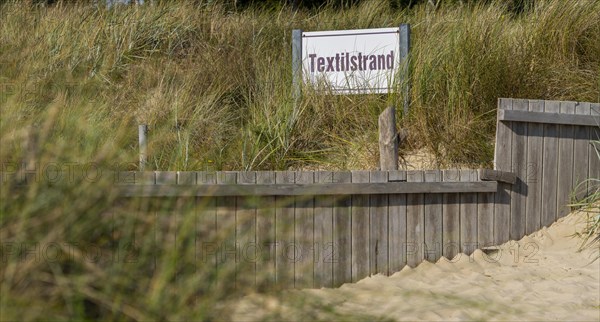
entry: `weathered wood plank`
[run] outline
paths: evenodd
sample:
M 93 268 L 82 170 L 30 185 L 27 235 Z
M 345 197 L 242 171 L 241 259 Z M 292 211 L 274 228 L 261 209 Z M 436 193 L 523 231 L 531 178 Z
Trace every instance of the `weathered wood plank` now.
M 378 116 L 379 134 L 380 170 L 398 170 L 398 138 L 395 119 L 396 110 L 394 106 L 389 106 Z
M 196 270 L 197 273 L 203 272 L 209 276 L 216 276 L 217 272 L 217 262 L 219 246 L 219 242 L 217 238 L 216 205 L 216 198 L 210 197 L 195 197 L 195 203 L 197 210 L 195 249 L 196 254 L 195 258 Z M 208 178 L 201 172 L 197 173 L 193 172 L 199 183 L 208 183 L 212 184 L 216 183 L 216 177 Z M 211 278 L 208 287 L 215 287 L 214 283 L 215 279 Z
M 527 184 L 526 182 L 527 168 L 527 136 L 528 124 L 520 122 L 511 122 L 512 136 L 512 171 L 517 174 L 517 181 L 512 187 L 511 198 L 510 238 L 516 240 L 520 239 L 525 233 Z M 513 101 L 513 110 L 526 111 L 528 108 L 528 100 L 518 99 Z
M 442 205 L 443 199 L 443 194 L 425 194 L 424 197 L 424 247 L 424 259 L 433 262 L 437 261 L 442 255 L 442 243 L 443 227 L 442 223 L 443 215 L 443 209 Z M 430 170 L 424 172 L 424 180 L 427 182 L 442 182 L 442 174 L 440 170 Z
M 177 183 L 177 172 L 173 171 L 155 171 L 155 183 L 158 185 L 176 185 Z
M 550 112 L 539 112 L 511 110 L 502 110 L 498 115 L 499 120 L 504 121 L 536 123 L 581 126 L 597 126 L 600 122 L 600 116 L 594 116 L 588 117 L 580 115 L 562 112 L 558 113 Z
M 353 195 L 352 198 L 352 281 L 355 282 L 369 275 L 369 270 L 370 266 L 369 259 L 369 195 Z M 362 183 L 369 182 L 369 171 L 352 171 L 352 183 Z
M 490 247 L 494 245 L 494 197 L 495 193 L 477 193 L 477 232 L 478 240 L 477 238 L 478 248 Z M 477 178 L 481 181 L 481 176 Z M 480 171 L 475 174 L 479 175 Z
M 295 263 L 295 287 L 299 289 L 313 287 L 313 280 L 315 255 L 314 246 L 315 248 L 314 233 L 314 196 L 297 196 L 295 199 L 295 205 L 296 209 L 295 218 L 296 225 L 295 228 L 296 232 L 295 234 L 296 250 L 301 252 L 300 256 L 297 256 L 297 260 Z M 306 184 L 310 184 L 314 183 L 314 172 L 296 172 L 296 183 Z
M 590 141 L 593 141 L 590 145 L 588 154 L 589 160 L 589 177 L 595 179 L 600 179 L 600 126 L 596 125 L 590 129 Z M 600 116 L 600 104 L 595 103 L 590 105 L 590 114 L 597 117 Z M 590 181 L 588 185 L 588 189 L 590 193 L 594 193 L 598 189 L 600 188 L 600 184 L 596 181 Z
M 217 284 L 220 288 L 227 289 L 235 287 L 236 273 L 236 269 L 238 257 L 238 249 L 236 243 L 236 223 L 235 219 L 236 201 L 236 197 L 218 197 L 216 200 L 216 220 L 219 245 L 219 254 L 217 264 Z M 237 172 L 218 172 L 216 179 L 217 184 L 237 184 Z
M 477 248 L 478 236 L 477 228 L 478 224 L 477 219 L 478 219 L 477 210 L 478 210 L 477 203 L 477 194 L 473 193 L 462 193 L 460 196 L 460 236 L 461 252 L 469 255 Z M 463 171 L 461 168 L 459 181 L 473 181 L 477 180 L 477 174 L 476 170 L 467 169 Z
M 407 264 L 411 267 L 415 267 L 423 261 L 424 257 L 423 247 L 424 241 L 424 194 L 411 194 L 407 196 L 407 237 L 406 250 Z M 407 171 L 407 182 L 420 182 L 424 181 L 424 175 L 423 171 Z
M 443 210 L 442 208 L 443 216 L 442 222 L 443 228 L 443 247 L 442 252 L 443 256 L 450 260 L 452 260 L 460 251 L 460 199 L 458 193 L 443 194 Z M 443 181 L 448 182 L 458 182 L 460 177 L 458 169 L 443 170 Z
M 333 230 L 334 234 L 333 238 L 334 242 L 333 264 L 334 265 L 333 278 L 333 286 L 337 287 L 341 285 L 352 281 L 351 240 L 351 196 L 336 196 L 333 217 Z M 333 181 L 339 183 L 348 183 L 352 181 L 352 176 L 350 172 L 334 172 Z
M 405 252 L 406 248 L 406 194 L 389 194 L 389 201 L 388 215 L 389 221 L 389 238 L 389 249 L 388 253 L 389 261 L 389 268 L 390 274 L 400 271 L 406 264 L 406 256 Z M 406 181 L 406 171 L 389 171 L 388 178 L 389 181 Z
M 370 247 L 369 251 L 370 259 L 370 273 L 373 275 L 379 273 L 387 275 L 388 273 L 388 220 L 388 195 L 372 195 L 370 198 Z M 388 182 L 388 175 L 387 171 L 370 171 L 370 182 Z
M 478 173 L 480 180 L 485 181 L 495 181 L 513 184 L 516 183 L 516 179 L 517 177 L 515 173 L 506 171 L 502 171 L 487 169 L 478 169 Z
M 275 196 L 260 196 L 257 200 L 258 207 L 256 211 L 257 222 L 256 231 L 256 243 L 260 250 L 260 255 L 256 263 L 257 281 L 257 289 L 260 291 L 266 291 L 275 289 L 276 281 L 276 269 L 275 224 L 276 220 L 275 201 Z M 261 171 L 256 173 L 256 180 L 257 184 L 275 184 L 275 172 L 271 171 Z
M 588 183 L 586 180 L 589 176 L 589 170 L 590 166 L 589 161 L 589 149 L 590 127 L 584 126 L 578 126 L 575 128 L 574 139 L 574 147 L 573 184 L 576 200 L 582 200 L 587 194 L 587 189 Z M 580 103 L 576 105 L 575 113 L 581 115 L 589 115 L 591 107 L 589 103 Z
M 278 288 L 293 288 L 295 274 L 294 270 L 295 250 L 293 243 L 295 238 L 294 233 L 294 198 L 287 196 L 276 196 L 275 203 L 276 220 L 275 224 L 276 236 L 276 276 Z M 286 171 L 275 171 L 275 177 L 276 183 L 293 183 L 295 180 L 295 173 Z
M 494 192 L 497 187 L 497 182 L 493 181 L 459 182 L 455 183 L 447 182 L 434 183 L 430 182 L 415 182 L 411 183 L 405 182 L 361 183 L 344 183 L 302 184 L 267 184 L 245 185 L 232 184 L 187 186 L 183 185 L 174 186 L 170 185 L 118 185 L 114 187 L 120 191 L 122 197 L 169 197 L 202 196 L 264 196 L 268 195 L 277 196 L 305 196 L 318 195 L 324 196 L 341 195 L 359 195 L 394 194 L 405 193 L 409 194 L 436 193 L 483 192 Z
M 556 220 L 557 209 L 558 157 L 558 137 L 559 133 L 558 129 L 558 125 L 552 124 L 544 124 L 544 144 L 542 166 L 542 181 L 543 179 L 542 190 L 541 225 L 547 227 Z M 545 101 L 545 112 L 555 113 L 559 111 L 560 106 L 558 101 Z
M 314 274 L 314 285 L 316 288 L 327 287 L 333 287 L 333 268 L 332 257 L 334 244 L 333 243 L 333 212 L 332 208 L 333 202 L 333 196 L 324 196 L 315 196 L 315 208 L 314 212 L 315 224 L 314 230 L 315 240 L 315 244 L 318 249 L 318 256 L 315 263 Z M 333 181 L 333 173 L 329 171 L 319 171 L 315 173 L 315 182 L 320 183 L 329 183 Z
M 572 182 L 573 178 L 574 138 L 574 127 L 570 125 L 560 125 L 559 130 L 558 157 L 558 169 L 557 204 L 557 219 L 565 216 L 570 213 L 570 208 L 568 205 L 570 202 L 570 196 L 573 190 Z M 560 102 L 559 109 L 561 113 L 568 114 L 575 114 L 575 102 Z
M 236 289 L 241 290 L 256 290 L 256 264 L 259 254 L 256 242 L 256 201 L 255 197 L 249 196 L 236 197 L 236 244 L 239 250 L 239 258 L 237 262 L 236 279 Z M 241 171 L 237 173 L 237 184 L 256 184 L 256 172 L 252 171 Z
M 509 240 L 510 214 L 511 209 L 510 204 L 510 194 L 508 190 L 512 187 L 507 184 L 500 184 L 497 188 L 495 199 L 494 224 L 494 242 L 498 245 L 503 243 Z M 512 172 L 512 166 L 511 162 L 512 154 L 512 132 L 508 123 L 497 120 L 495 155 L 494 161 L 495 170 Z M 512 110 L 513 99 L 499 99 L 498 106 L 498 113 L 503 110 Z
M 197 172 L 191 171 L 178 171 L 177 174 L 177 184 L 180 185 L 196 185 L 197 183 Z
M 542 185 L 541 175 L 542 163 L 543 139 L 543 125 L 538 123 L 528 123 L 527 162 L 525 179 L 527 187 L 527 192 L 526 213 L 525 234 L 530 234 L 536 231 L 540 228 L 541 219 Z M 529 111 L 539 112 L 543 112 L 544 108 L 544 101 L 534 100 L 529 100 Z

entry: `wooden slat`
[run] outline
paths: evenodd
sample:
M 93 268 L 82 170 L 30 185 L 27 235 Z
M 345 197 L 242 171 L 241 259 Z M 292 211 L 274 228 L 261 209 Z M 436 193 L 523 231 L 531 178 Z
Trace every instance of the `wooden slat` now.
M 552 124 L 562 125 L 595 126 L 600 126 L 600 117 L 598 116 L 587 117 L 585 116 L 562 112 L 558 113 L 552 112 L 539 112 L 511 110 L 503 110 L 498 115 L 499 120 L 505 121 L 535 123 Z
M 296 249 L 300 251 L 302 255 L 298 256 L 295 265 L 295 287 L 299 289 L 313 287 L 313 280 L 315 255 L 314 246 L 314 200 L 313 196 L 297 196 L 295 200 L 296 214 L 295 212 L 296 231 L 295 235 Z M 314 172 L 296 172 L 296 183 L 307 184 L 314 183 Z
M 370 244 L 369 252 L 370 258 L 370 272 L 372 275 L 380 273 L 388 275 L 388 199 L 388 195 L 372 195 L 370 198 Z M 387 171 L 371 171 L 370 176 L 370 181 L 371 183 L 388 181 L 388 175 Z
M 196 239 L 197 261 L 198 265 L 203 266 L 199 270 L 207 272 L 211 278 L 209 283 L 213 283 L 212 287 L 219 287 L 216 284 L 217 269 L 220 247 L 220 241 L 218 237 L 216 210 L 216 198 L 212 197 L 197 197 L 196 202 L 199 209 L 198 213 L 197 228 L 198 233 Z M 210 184 L 216 183 L 216 177 L 213 172 L 212 176 L 207 175 L 206 172 L 197 172 L 197 179 L 199 183 Z
M 239 260 L 237 261 L 236 278 L 236 288 L 239 290 L 256 290 L 256 264 L 259 254 L 256 242 L 256 200 L 251 196 L 242 196 L 236 198 L 236 244 L 239 250 Z M 252 171 L 237 172 L 237 184 L 256 184 L 256 173 Z
M 574 139 L 574 146 L 573 185 L 576 199 L 581 200 L 586 196 L 588 183 L 586 180 L 589 176 L 589 170 L 590 166 L 589 161 L 589 149 L 590 127 L 584 126 L 578 126 L 575 128 Z M 580 103 L 576 105 L 575 113 L 581 115 L 590 115 L 590 103 Z
M 233 184 L 188 186 L 184 185 L 175 186 L 169 185 L 121 185 L 115 186 L 120 192 L 122 197 L 169 197 L 202 196 L 264 196 L 268 195 L 279 196 L 287 196 L 318 195 L 323 196 L 359 194 L 366 195 L 408 193 L 406 194 L 438 193 L 483 192 L 494 192 L 497 187 L 497 182 L 493 181 L 481 182 L 464 182 L 456 183 L 438 182 L 434 183 L 428 182 L 416 182 L 412 183 L 404 182 L 360 183 L 330 183 L 306 185 L 300 184 L 272 184 L 241 185 Z
M 556 220 L 557 206 L 558 160 L 558 125 L 550 124 L 544 124 L 544 144 L 542 166 L 542 196 L 541 219 L 541 225 L 547 227 Z M 555 113 L 559 111 L 559 102 L 555 101 L 545 101 L 545 112 Z
M 477 247 L 478 236 L 477 227 L 478 223 L 477 222 L 478 217 L 477 213 L 478 209 L 477 204 L 477 194 L 473 193 L 462 193 L 460 196 L 460 236 L 461 252 L 470 255 Z M 460 181 L 472 181 L 476 180 L 477 176 L 476 170 L 467 169 L 469 170 L 460 170 Z
M 180 185 L 196 185 L 197 183 L 197 173 L 192 171 L 178 171 L 177 174 L 177 184 Z
M 406 248 L 407 264 L 411 267 L 415 267 L 423 261 L 424 257 L 423 249 L 424 239 L 424 194 L 411 194 L 407 196 L 407 241 Z M 407 182 L 420 182 L 424 181 L 424 175 L 423 171 L 407 171 Z
M 460 199 L 458 193 L 443 194 L 443 217 L 442 221 L 443 231 L 443 239 L 442 252 L 443 256 L 450 260 L 452 260 L 460 251 Z M 459 181 L 459 172 L 457 169 L 443 170 L 443 181 L 448 182 L 455 182 Z
M 478 248 L 490 247 L 494 245 L 494 236 L 493 232 L 494 226 L 494 199 L 495 193 L 477 193 L 477 236 Z M 476 173 L 479 175 L 480 172 Z M 482 179 L 479 177 L 480 181 Z
M 352 281 L 355 282 L 369 275 L 369 269 L 370 265 L 369 260 L 369 195 L 353 195 L 352 198 Z M 352 183 L 362 183 L 369 182 L 369 171 L 352 171 Z
M 406 246 L 406 194 L 389 194 L 389 205 L 388 212 L 389 224 L 388 233 L 389 243 L 389 268 L 390 274 L 400 271 L 406 264 L 406 256 L 405 252 Z M 389 171 L 388 178 L 389 181 L 406 181 L 406 171 Z
M 558 158 L 558 173 L 557 177 L 558 181 L 557 192 L 557 219 L 565 216 L 570 213 L 570 208 L 568 205 L 570 202 L 570 196 L 573 190 L 572 181 L 573 175 L 574 131 L 574 127 L 570 125 L 560 125 L 559 130 L 559 146 L 557 158 Z M 561 102 L 559 108 L 561 113 L 568 114 L 575 114 L 575 102 Z
M 154 171 L 145 171 L 141 172 L 134 172 L 134 183 L 137 185 L 152 185 L 156 184 L 156 172 Z
M 317 288 L 333 286 L 333 265 L 331 256 L 333 253 L 333 209 L 332 211 L 333 200 L 333 196 L 324 196 L 315 196 L 315 208 L 314 212 L 315 224 L 314 229 L 315 245 L 318 249 L 318 256 L 315 263 L 314 274 L 314 286 Z M 319 171 L 315 173 L 315 181 L 318 183 L 329 183 L 333 181 L 333 173 L 329 171 Z
M 256 242 L 260 249 L 260 256 L 256 264 L 257 280 L 257 287 L 259 291 L 265 291 L 274 289 L 276 284 L 276 269 L 275 224 L 276 220 L 275 203 L 275 196 L 261 196 L 257 198 L 258 207 L 256 213 L 257 221 L 256 232 Z M 256 182 L 259 184 L 275 184 L 275 172 L 271 171 L 262 171 L 256 173 Z
M 177 172 L 173 171 L 157 171 L 155 172 L 155 176 L 156 184 L 159 185 L 173 185 L 177 184 Z
M 495 181 L 513 184 L 516 183 L 516 178 L 517 178 L 516 174 L 512 172 L 495 170 L 487 169 L 478 169 L 478 173 L 480 180 L 485 181 Z
M 217 281 L 218 287 L 226 290 L 235 287 L 236 273 L 236 265 L 238 254 L 238 250 L 236 246 L 236 226 L 235 217 L 236 201 L 236 197 L 218 197 L 216 200 L 216 216 L 217 232 L 219 236 L 219 254 L 217 262 Z M 237 172 L 218 172 L 216 179 L 218 184 L 237 184 Z
M 541 174 L 542 166 L 543 136 L 543 125 L 536 123 L 528 124 L 527 161 L 526 173 L 525 177 L 527 187 L 527 191 L 525 234 L 530 234 L 536 231 L 540 228 L 541 216 L 541 207 L 542 181 Z M 544 101 L 532 100 L 529 103 L 529 110 L 536 112 L 543 112 L 544 108 Z
M 600 157 L 598 154 L 598 149 L 600 149 L 600 126 L 595 126 L 590 129 L 590 141 L 593 141 L 589 148 L 588 156 L 589 158 L 589 177 L 594 179 L 600 179 Z M 591 104 L 590 112 L 592 116 L 600 117 L 600 104 L 596 103 Z M 588 187 L 589 192 L 593 193 L 600 188 L 600 184 L 597 180 L 595 181 L 590 181 Z
M 431 262 L 437 261 L 442 255 L 442 243 L 443 227 L 442 223 L 443 215 L 443 206 L 442 208 L 443 195 L 439 194 L 425 194 L 424 199 L 424 226 L 425 230 L 424 243 L 424 258 Z M 442 182 L 442 174 L 440 170 L 431 170 L 424 173 L 424 180 L 427 182 Z
M 520 239 L 525 233 L 527 183 L 526 185 L 527 155 L 527 123 L 517 122 L 511 122 L 512 136 L 512 171 L 517 174 L 517 181 L 512 187 L 511 198 L 510 238 L 516 240 Z M 518 99 L 513 101 L 513 110 L 526 111 L 528 108 L 528 100 Z
M 352 281 L 351 240 L 351 196 L 336 196 L 333 217 L 334 246 L 333 263 L 334 267 L 333 274 L 333 286 L 337 287 L 345 283 Z M 333 182 L 348 183 L 352 181 L 352 176 L 350 172 L 334 172 Z
M 294 198 L 287 196 L 276 196 L 275 204 L 276 218 L 275 228 L 276 230 L 276 276 L 278 288 L 294 288 L 294 271 L 295 249 L 293 244 L 295 239 L 294 232 Z M 275 174 L 276 183 L 293 183 L 295 180 L 295 173 L 286 171 L 276 171 Z
M 500 184 L 497 188 L 495 199 L 494 224 L 494 242 L 498 245 L 508 241 L 509 239 L 510 215 L 511 208 L 510 205 L 510 194 L 507 189 L 510 189 L 510 186 L 506 184 Z M 512 172 L 512 166 L 511 162 L 512 152 L 512 132 L 508 124 L 497 120 L 495 155 L 494 160 L 495 170 Z M 499 99 L 498 108 L 498 112 L 505 110 L 512 110 L 513 99 Z

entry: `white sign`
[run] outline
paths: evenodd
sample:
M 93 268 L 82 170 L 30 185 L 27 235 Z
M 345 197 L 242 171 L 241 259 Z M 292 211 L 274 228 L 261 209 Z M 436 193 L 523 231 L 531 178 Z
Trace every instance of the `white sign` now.
M 393 91 L 394 81 L 400 65 L 400 28 L 380 28 L 376 29 L 368 29 L 336 31 L 302 32 L 302 77 L 305 84 L 311 84 L 318 90 L 325 90 L 337 94 L 353 94 L 386 93 Z

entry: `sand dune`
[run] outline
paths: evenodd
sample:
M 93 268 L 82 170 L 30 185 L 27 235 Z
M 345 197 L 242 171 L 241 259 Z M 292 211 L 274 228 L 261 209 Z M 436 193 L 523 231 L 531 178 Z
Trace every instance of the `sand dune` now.
M 600 321 L 600 260 L 591 263 L 599 248 L 577 252 L 580 239 L 569 237 L 584 225 L 584 214 L 573 213 L 552 225 L 518 241 L 512 241 L 499 246 L 496 251 L 485 253 L 478 249 L 471 257 L 461 254 L 451 260 L 442 258 L 436 264 L 425 262 L 413 269 L 406 267 L 402 271 L 390 276 L 376 275 L 352 284 L 346 284 L 336 289 L 289 291 L 279 298 L 255 295 L 249 296 L 237 304 L 233 318 L 237 320 L 256 320 L 270 317 L 289 320 L 324 319 L 339 317 L 346 319 L 366 319 L 377 318 L 393 320 L 441 320 L 562 321 Z

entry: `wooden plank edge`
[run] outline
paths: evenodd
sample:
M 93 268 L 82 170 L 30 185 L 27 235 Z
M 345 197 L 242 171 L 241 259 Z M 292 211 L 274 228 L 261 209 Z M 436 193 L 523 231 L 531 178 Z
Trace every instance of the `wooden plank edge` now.
M 478 169 L 479 175 L 480 180 L 485 181 L 494 181 L 512 184 L 516 184 L 517 175 L 512 172 L 496 170 L 488 169 Z
M 260 184 L 215 184 L 193 185 L 115 185 L 122 197 L 176 197 L 209 196 L 285 196 L 308 195 L 341 195 L 382 194 L 423 193 L 454 193 L 477 192 L 496 192 L 498 183 L 494 181 L 477 181 L 475 182 L 400 182 L 366 183 L 337 183 L 315 184 L 276 184 L 272 185 Z
M 503 121 L 539 123 L 565 125 L 588 126 L 600 126 L 600 116 L 595 116 L 559 113 L 538 112 L 511 110 L 498 110 L 498 120 Z

